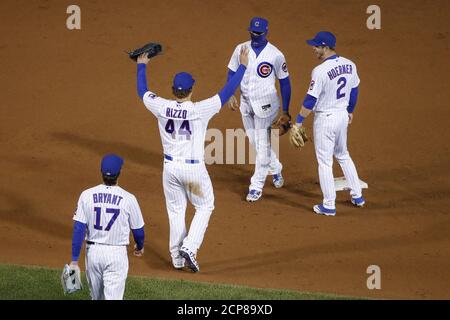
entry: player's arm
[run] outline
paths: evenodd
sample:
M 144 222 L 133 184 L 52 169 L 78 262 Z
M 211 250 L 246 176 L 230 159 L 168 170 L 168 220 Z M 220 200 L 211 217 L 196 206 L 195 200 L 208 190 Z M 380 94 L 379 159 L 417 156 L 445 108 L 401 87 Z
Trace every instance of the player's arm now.
M 282 99 L 282 107 L 283 113 L 288 114 L 289 114 L 289 107 L 291 96 L 291 85 L 289 76 L 283 79 L 279 79 L 281 95 Z
M 133 237 L 136 244 L 134 252 L 135 257 L 136 256 L 142 256 L 144 252 L 144 244 L 145 236 L 144 227 L 136 229 L 131 229 L 132 231 Z
M 282 100 L 282 107 L 283 113 L 289 115 L 289 108 L 291 96 L 291 86 L 289 74 L 286 62 L 284 55 L 280 53 L 276 58 L 275 65 L 275 69 L 276 75 L 279 80 L 281 94 Z
M 317 101 L 317 99 L 311 95 L 307 94 L 304 99 L 303 104 L 299 113 L 296 119 L 296 124 L 299 126 L 303 125 L 302 124 L 304 119 L 308 117 L 315 105 Z
M 81 249 L 85 235 L 87 226 L 87 222 L 86 217 L 83 206 L 82 195 L 78 202 L 77 208 L 74 214 L 73 220 L 74 220 L 72 240 L 72 253 L 71 266 L 78 264 L 79 257 L 80 255 Z
M 227 82 L 223 89 L 218 93 L 221 101 L 222 106 L 227 102 L 234 93 L 241 82 L 247 67 L 248 63 L 248 56 L 249 50 L 246 46 L 242 46 L 239 57 L 240 64 L 236 71 Z
M 129 202 L 129 223 L 133 236 L 135 243 L 136 243 L 133 254 L 139 257 L 144 254 L 144 245 L 145 237 L 144 226 L 144 222 L 141 210 L 137 200 L 133 195 Z
M 72 245 L 72 256 L 71 265 L 77 265 L 78 263 L 79 258 L 83 241 L 85 236 L 87 224 L 76 221 L 75 220 L 73 228 Z
M 157 117 L 161 106 L 161 103 L 163 99 L 157 96 L 152 92 L 148 89 L 147 85 L 146 72 L 146 66 L 150 59 L 148 58 L 146 53 L 145 53 L 138 57 L 137 62 L 137 89 L 139 97 L 141 98 L 146 108 L 150 111 Z
M 236 72 L 230 69 L 228 69 L 227 76 L 227 82 L 229 82 L 232 78 Z
M 227 83 L 232 79 L 236 72 L 238 68 L 240 63 L 239 60 L 239 46 L 237 46 L 234 51 L 228 65 L 227 79 Z M 238 103 L 233 91 L 233 94 L 228 101 L 228 105 L 229 107 L 232 111 L 236 111 L 239 107 Z
M 312 73 L 312 79 L 307 93 L 305 97 L 300 111 L 296 119 L 296 125 L 301 126 L 305 118 L 307 118 L 312 111 L 317 102 L 317 98 L 319 97 L 322 90 L 322 82 L 319 74 L 315 69 Z
M 356 107 L 357 102 L 359 93 L 359 87 L 354 87 L 356 88 L 352 88 L 350 94 L 349 104 L 347 108 L 347 110 L 349 117 L 349 124 L 351 124 L 353 119 L 353 113 Z
M 137 88 L 138 94 L 141 99 L 143 99 L 144 95 L 148 90 L 147 86 L 146 71 L 146 66 L 150 59 L 149 60 L 148 55 L 149 54 L 145 53 L 138 57 L 137 62 Z

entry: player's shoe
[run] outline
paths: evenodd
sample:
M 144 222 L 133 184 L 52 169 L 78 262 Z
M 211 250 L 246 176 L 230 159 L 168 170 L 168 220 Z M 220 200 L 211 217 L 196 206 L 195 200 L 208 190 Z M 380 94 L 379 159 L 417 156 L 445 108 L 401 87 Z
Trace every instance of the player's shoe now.
M 329 209 L 325 208 L 322 204 L 318 204 L 320 205 L 316 205 L 313 207 L 313 211 L 318 214 L 329 216 L 335 216 L 336 214 L 336 209 Z
M 176 258 L 172 258 L 172 263 L 174 268 L 178 270 L 184 269 L 185 264 L 186 259 L 181 256 L 177 256 Z
M 358 198 L 353 198 L 351 199 L 351 203 L 355 206 L 359 207 L 363 207 L 365 203 L 365 200 L 362 196 Z
M 284 184 L 284 179 L 281 173 L 281 172 L 278 174 L 276 174 L 272 175 L 272 181 L 275 188 L 282 188 Z
M 258 200 L 259 200 L 262 195 L 262 192 L 260 191 L 254 190 L 250 190 L 250 191 L 247 196 L 246 199 L 248 202 L 254 202 Z
M 192 270 L 192 272 L 199 272 L 199 265 L 196 260 L 194 253 L 187 248 L 186 247 L 182 247 L 179 252 L 182 257 L 186 259 L 186 261 L 188 268 Z

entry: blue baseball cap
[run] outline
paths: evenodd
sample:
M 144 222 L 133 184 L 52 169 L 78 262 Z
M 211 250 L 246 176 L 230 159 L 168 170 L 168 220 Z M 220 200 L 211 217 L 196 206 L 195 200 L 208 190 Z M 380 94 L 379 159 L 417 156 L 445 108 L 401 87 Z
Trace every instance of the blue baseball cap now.
M 336 46 L 336 37 L 330 32 L 324 31 L 320 31 L 322 32 L 318 32 L 314 38 L 315 39 L 308 40 L 306 41 L 308 45 L 315 46 L 327 46 L 333 48 Z
M 192 75 L 186 72 L 183 72 L 176 74 L 173 81 L 173 87 L 178 90 L 183 90 L 190 89 L 194 85 L 195 81 L 192 76 Z
M 101 164 L 101 171 L 104 175 L 109 176 L 115 176 L 119 174 L 121 170 L 121 168 L 124 162 L 124 160 L 120 157 L 114 154 L 108 154 L 103 157 Z
M 249 31 L 260 32 L 264 32 L 264 33 L 268 31 L 268 20 L 265 19 L 260 17 L 254 17 L 250 22 L 250 24 L 248 30 Z

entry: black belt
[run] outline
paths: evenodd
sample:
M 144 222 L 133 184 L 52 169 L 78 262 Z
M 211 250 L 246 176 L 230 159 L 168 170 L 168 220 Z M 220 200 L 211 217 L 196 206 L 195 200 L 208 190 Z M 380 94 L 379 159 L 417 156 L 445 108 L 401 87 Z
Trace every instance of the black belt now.
M 86 241 L 86 244 L 93 245 L 97 243 L 90 241 Z

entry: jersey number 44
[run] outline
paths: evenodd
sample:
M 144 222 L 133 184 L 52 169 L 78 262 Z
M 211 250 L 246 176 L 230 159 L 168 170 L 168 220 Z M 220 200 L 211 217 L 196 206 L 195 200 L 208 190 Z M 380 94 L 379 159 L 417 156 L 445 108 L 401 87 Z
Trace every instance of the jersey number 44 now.
M 177 131 L 176 127 L 176 123 L 177 124 L 181 121 L 176 121 L 176 122 L 172 119 L 168 119 L 168 120 L 165 127 L 165 131 L 171 135 L 173 139 L 177 139 L 176 138 L 177 135 L 183 137 L 183 136 L 187 139 L 185 140 L 190 140 L 191 138 L 192 133 L 190 127 L 190 122 L 187 120 L 183 120 Z

